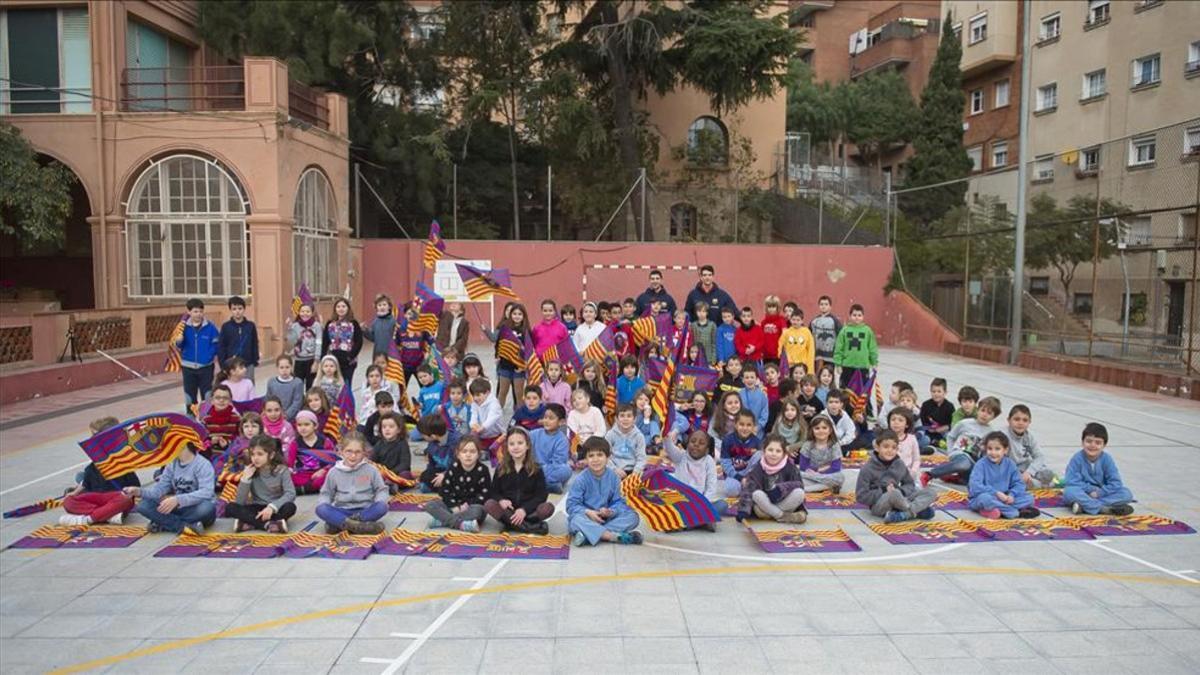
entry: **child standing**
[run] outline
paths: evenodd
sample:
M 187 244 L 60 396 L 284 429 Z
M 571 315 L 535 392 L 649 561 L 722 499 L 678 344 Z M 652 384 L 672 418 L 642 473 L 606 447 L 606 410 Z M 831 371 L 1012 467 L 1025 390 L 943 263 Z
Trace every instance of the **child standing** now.
M 572 341 L 578 353 L 583 354 L 587 347 L 604 332 L 606 326 L 599 318 L 597 303 L 587 302 L 581 308 L 582 322 L 572 331 Z
M 768 398 L 760 383 L 757 371 L 752 369 L 746 369 L 742 374 L 742 380 L 744 387 L 739 394 L 742 401 L 742 408 L 752 413 L 754 417 L 757 435 L 761 438 L 765 435 L 769 411 L 769 403 Z
M 636 412 L 634 406 L 629 404 L 622 404 L 617 407 L 616 424 L 604 435 L 611 451 L 610 466 L 619 479 L 623 479 L 630 473 L 641 473 L 645 467 L 646 459 L 645 438 L 637 428 L 635 421 Z
M 737 413 L 734 430 L 726 435 L 722 441 L 720 451 L 722 468 L 725 479 L 727 493 L 732 494 L 740 490 L 742 481 L 759 460 L 761 443 L 756 431 L 754 414 L 744 409 Z
M 707 304 L 702 302 L 695 305 L 694 312 L 696 319 L 690 326 L 690 330 L 694 343 L 701 348 L 704 357 L 708 365 L 713 365 L 717 363 L 716 331 L 717 327 L 715 323 L 709 320 Z
M 431 516 L 430 527 L 445 527 L 470 532 L 478 532 L 485 517 L 483 505 L 491 495 L 491 476 L 481 460 L 480 442 L 472 437 L 461 439 L 455 454 L 456 460 L 445 473 L 438 493 L 440 498 L 425 504 L 422 509 Z
M 510 387 L 513 393 L 513 408 L 519 405 L 519 398 L 524 389 L 526 376 L 526 371 L 514 363 L 502 358 L 499 353 L 497 340 L 496 363 L 498 398 L 503 406 L 507 401 Z M 499 323 L 499 328 L 509 328 L 520 343 L 524 342 L 526 335 L 530 333 L 526 311 L 523 305 L 513 304 L 506 317 Z
M 1047 465 L 1044 454 L 1037 441 L 1029 430 L 1031 419 L 1030 409 L 1025 404 L 1017 404 L 1012 407 L 1008 416 L 1008 426 L 1005 432 L 1009 441 L 1009 457 L 1017 467 L 1025 484 L 1030 487 L 1050 487 L 1060 480 Z
M 774 520 L 781 523 L 801 524 L 807 521 L 807 511 L 804 505 L 805 491 L 800 470 L 788 459 L 783 438 L 772 435 L 765 441 L 761 458 L 746 474 L 740 493 L 736 518 L 739 523 L 750 517 L 751 513 L 760 518 Z
M 920 420 L 932 445 L 939 446 L 952 426 L 955 406 L 946 399 L 947 383 L 945 379 L 939 377 L 932 380 L 930 386 L 930 398 L 921 404 L 920 413 Z
M 934 467 L 921 476 L 921 482 L 924 487 L 932 478 L 951 479 L 961 483 L 966 481 L 972 468 L 984 452 L 983 440 L 992 430 L 990 422 L 1001 413 L 1001 405 L 998 399 L 990 396 L 980 400 L 974 418 L 965 418 L 954 426 L 946 437 L 949 460 L 945 463 Z
M 734 310 L 729 307 L 722 307 L 721 312 L 722 324 L 716 328 L 715 334 L 717 366 L 722 366 L 732 357 L 738 354 L 736 343 L 737 327 Z
M 333 304 L 334 316 L 325 326 L 322 355 L 334 355 L 339 368 L 340 379 L 352 385 L 354 373 L 357 366 L 357 359 L 363 344 L 362 328 L 354 317 L 348 300 L 339 297 Z
M 735 334 L 735 347 L 737 354 L 747 366 L 761 362 L 765 351 L 764 346 L 765 341 L 762 328 L 755 322 L 752 309 L 748 306 L 742 308 L 740 312 L 740 323 Z
M 381 293 L 376 295 L 374 302 L 376 314 L 363 331 L 363 337 L 373 343 L 373 360 L 381 355 L 387 357 L 389 350 L 389 346 L 395 332 L 396 321 L 393 304 L 389 296 Z
M 984 517 L 989 519 L 1010 518 L 1033 518 L 1040 515 L 1040 511 L 1033 507 L 1034 497 L 1028 492 L 1015 464 L 1007 455 L 1009 447 L 1008 438 L 1005 433 L 996 431 L 988 434 L 984 441 L 986 456 L 975 464 L 970 474 L 968 493 L 970 507 Z
M 694 344 L 694 337 L 690 331 L 688 321 L 688 316 L 685 310 L 677 309 L 673 316 L 673 324 L 671 333 L 665 345 L 673 353 L 679 353 L 687 355 L 690 349 Z
M 113 479 L 105 479 L 93 463 L 89 463 L 78 479 L 78 483 L 64 497 L 63 508 L 67 513 L 59 518 L 59 524 L 74 526 L 101 523 L 122 524 L 124 516 L 134 508 L 134 501 L 123 490 L 127 487 L 141 487 L 136 472 L 131 471 Z M 120 424 L 116 418 L 107 417 L 94 420 L 89 426 L 92 436 Z
M 315 378 L 314 363 L 322 351 L 322 330 L 320 317 L 316 314 L 314 306 L 306 303 L 301 305 L 296 318 L 287 318 L 287 338 L 291 348 L 296 376 L 303 381 L 305 390 L 311 389 Z
M 827 415 L 821 414 L 813 419 L 810 429 L 814 439 L 803 444 L 799 451 L 797 461 L 806 492 L 819 492 L 830 490 L 835 494 L 840 493 L 845 480 L 842 464 L 842 453 L 834 435 L 834 424 Z
M 867 462 L 859 471 L 855 494 L 857 502 L 868 507 L 873 515 L 884 518 L 886 523 L 897 523 L 915 518 L 930 519 L 935 515 L 932 505 L 937 497 L 932 490 L 925 488 L 917 489 L 908 468 L 898 459 L 898 439 L 890 429 L 881 431 L 875 435 L 874 448 Z
M 299 378 L 293 376 L 293 357 L 287 354 L 282 354 L 276 359 L 277 375 L 271 378 L 268 382 L 266 394 L 278 398 L 283 408 L 284 416 L 289 420 L 293 419 L 303 406 L 306 387 L 305 383 Z
M 540 305 L 542 320 L 530 329 L 531 335 L 536 352 L 539 356 L 551 347 L 556 345 L 569 337 L 568 329 L 558 315 L 558 307 L 553 299 L 544 299 Z
M 599 409 L 591 405 L 590 396 L 583 389 L 578 389 L 573 392 L 572 399 L 572 409 L 567 416 L 567 426 L 573 433 L 577 435 L 581 444 L 592 436 L 604 437 L 607 429 L 603 414 Z
M 251 529 L 263 529 L 272 533 L 287 533 L 286 521 L 296 513 L 296 492 L 290 471 L 285 464 L 278 440 L 267 435 L 260 435 L 250 440 L 248 451 L 249 461 L 239 478 L 236 500 L 226 505 L 224 515 L 235 519 L 235 532 L 241 532 Z
M 334 443 L 318 431 L 318 417 L 311 411 L 305 410 L 298 413 L 295 424 L 297 435 L 286 451 L 286 462 L 293 471 L 294 484 L 301 494 L 310 494 L 321 490 L 327 474 L 336 461 Z
M 1082 433 L 1082 449 L 1072 457 L 1067 466 L 1065 477 L 1064 499 L 1075 514 L 1085 513 L 1092 515 L 1101 513 L 1123 516 L 1133 513 L 1133 507 L 1129 504 L 1134 501 L 1132 493 L 1124 484 L 1112 456 L 1105 451 L 1108 440 L 1108 432 L 1103 424 L 1093 422 L 1087 424 Z
M 205 399 L 212 387 L 214 361 L 217 357 L 219 344 L 219 332 L 215 325 L 204 316 L 204 302 L 197 298 L 191 298 L 185 303 L 188 314 L 180 339 L 174 344 L 179 352 L 185 401 L 188 410 L 195 404 Z
M 217 378 L 219 383 L 227 387 L 231 394 L 233 403 L 241 403 L 255 399 L 255 385 L 252 379 L 248 375 L 248 367 L 241 357 L 235 356 L 224 362 L 224 368 Z
M 548 404 L 542 418 L 541 426 L 529 433 L 532 452 L 543 472 L 548 492 L 561 493 L 572 475 L 569 441 L 566 434 L 561 429 L 567 414 L 564 408 L 557 404 Z
M 826 364 L 833 365 L 837 338 L 842 328 L 842 323 L 832 312 L 833 303 L 831 297 L 827 295 L 821 295 L 818 302 L 818 314 L 811 321 L 809 326 L 814 339 L 814 365 L 818 370 Z
M 815 353 L 814 338 L 810 329 L 805 326 L 803 312 L 797 309 L 789 319 L 789 326 L 783 330 L 779 338 L 778 347 L 781 359 L 785 358 L 790 367 L 805 365 L 806 372 L 813 373 Z
M 195 447 L 189 443 L 183 445 L 176 458 L 167 464 L 156 483 L 148 487 L 128 486 L 123 489 L 124 494 L 131 497 L 140 497 L 136 510 L 150 521 L 149 532 L 167 531 L 176 533 L 203 534 L 204 528 L 212 525 L 216 518 L 214 492 L 215 476 L 212 464 L 205 458 L 197 454 Z
M 878 348 L 874 332 L 864 321 L 864 309 L 860 304 L 853 304 L 850 309 L 849 322 L 838 334 L 834 351 L 834 365 L 841 369 L 840 387 L 847 388 L 855 372 L 859 373 L 864 382 L 870 377 L 870 371 L 878 366 Z
M 616 380 L 617 394 L 617 405 L 633 403 L 636 394 L 645 387 L 645 382 L 638 374 L 638 362 L 635 356 L 627 356 L 621 359 L 622 374 Z
M 713 506 L 718 515 L 724 515 L 727 510 L 726 494 L 723 483 L 717 474 L 716 462 L 713 456 L 713 445 L 711 437 L 703 431 L 694 430 L 687 433 L 687 445 L 685 450 L 678 445 L 676 432 L 671 432 L 664 443 L 664 449 L 675 468 L 675 477 L 704 495 Z M 709 524 L 702 529 L 715 532 L 715 525 Z
M 229 360 L 235 357 L 240 358 L 246 367 L 245 377 L 253 383 L 255 375 L 255 369 L 259 362 L 259 347 L 256 325 L 245 317 L 246 304 L 244 299 L 238 296 L 232 296 L 227 302 L 232 317 L 222 325 L 219 336 L 218 355 L 218 363 L 223 364 L 228 371 L 230 369 Z
M 504 529 L 540 535 L 548 534 L 549 528 L 546 522 L 554 513 L 556 507 L 549 503 L 545 477 L 531 448 L 530 435 L 522 429 L 513 429 L 506 438 L 506 451 L 503 455 L 492 484 L 491 497 L 484 502 L 484 510 L 501 524 Z
M 635 530 L 641 519 L 625 502 L 620 491 L 620 480 L 609 466 L 610 446 L 604 438 L 594 436 L 584 441 L 582 445 L 586 469 L 571 484 L 567 499 L 568 529 L 576 546 L 587 544 L 596 545 L 601 541 L 618 542 L 624 544 L 641 544 L 644 538 Z
M 398 414 L 393 412 L 380 415 L 379 422 L 380 439 L 372 448 L 372 459 L 402 477 L 408 479 L 412 479 L 411 454 L 408 440 L 403 432 L 404 428 L 404 423 Z
M 329 472 L 321 488 L 315 514 L 326 523 L 325 532 L 335 534 L 344 530 L 354 535 L 370 535 L 383 533 L 384 527 L 380 520 L 387 514 L 389 491 L 378 469 L 367 458 L 367 448 L 365 438 L 357 432 L 348 432 L 342 439 L 338 450 L 339 460 Z
M 563 380 L 563 368 L 560 362 L 552 360 L 545 364 L 545 377 L 541 383 L 541 390 L 542 398 L 545 403 L 557 403 L 565 407 L 570 406 L 571 386 Z
M 780 344 L 783 333 L 788 326 L 788 319 L 781 312 L 781 302 L 779 297 L 775 295 L 768 295 L 764 301 L 764 316 L 761 323 L 761 327 L 763 338 L 763 352 L 762 359 L 767 360 L 778 360 L 780 355 Z

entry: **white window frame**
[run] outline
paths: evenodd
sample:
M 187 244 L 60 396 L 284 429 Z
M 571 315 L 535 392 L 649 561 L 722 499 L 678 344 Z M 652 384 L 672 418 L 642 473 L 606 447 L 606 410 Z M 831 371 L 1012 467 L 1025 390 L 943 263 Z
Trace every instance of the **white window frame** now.
M 293 285 L 307 284 L 311 292 L 317 296 L 333 296 L 339 293 L 338 283 L 339 277 L 337 206 L 332 185 L 325 174 L 315 167 L 310 167 L 302 173 L 297 185 L 293 214 Z
M 1161 53 L 1156 53 L 1135 59 L 1132 63 L 1131 86 L 1135 88 L 1141 86 L 1155 84 L 1161 81 Z M 1143 67 L 1145 63 L 1151 63 L 1149 79 L 1142 79 Z
M 1057 109 L 1057 82 L 1052 82 L 1038 87 L 1036 97 L 1036 108 L 1035 112 Z
M 1085 73 L 1082 77 L 1081 100 L 1089 100 L 1103 96 L 1107 93 L 1107 76 L 1105 68 L 1095 70 Z M 1097 77 L 1100 84 L 1099 90 L 1095 91 L 1091 86 L 1093 76 Z
M 1156 137 L 1152 135 L 1131 138 L 1129 142 L 1129 147 L 1128 166 L 1132 167 L 1153 165 L 1156 161 Z
M 1080 150 L 1078 161 L 1078 165 L 1079 171 L 1086 173 L 1094 172 L 1098 172 L 1102 159 L 1100 146 L 1092 146 Z M 1094 153 L 1095 157 L 1095 162 L 1088 162 L 1087 159 L 1089 153 Z
M 1111 18 L 1111 9 L 1109 0 L 1088 0 L 1087 9 L 1087 13 L 1085 21 L 1085 25 L 1094 25 L 1106 22 Z
M 1037 156 L 1034 161 L 1034 180 L 1040 181 L 1045 180 L 1052 180 L 1054 177 L 1054 163 L 1055 155 L 1051 154 Z
M 966 149 L 967 154 L 972 163 L 973 166 L 971 170 L 974 172 L 982 171 L 983 157 L 983 145 L 976 145 Z
M 1183 154 L 1187 156 L 1200 154 L 1200 126 L 1194 126 L 1185 129 L 1183 141 Z
M 1189 43 L 1188 48 L 1188 63 L 1200 62 L 1200 40 Z
M 1008 165 L 1008 154 L 1007 141 L 993 141 L 991 144 L 991 168 L 1001 168 Z
M 126 223 L 127 291 L 130 298 L 163 298 L 247 296 L 251 294 L 249 235 L 246 219 L 250 212 L 248 199 L 234 174 L 210 158 L 180 152 L 155 160 L 137 178 L 126 205 Z M 188 161 L 193 168 L 204 168 L 203 176 L 171 171 Z M 142 273 L 143 262 L 150 262 L 149 274 Z M 241 259 L 234 262 L 234 253 L 239 250 Z M 143 288 L 143 281 L 151 285 L 150 291 Z M 144 208 L 144 202 L 150 204 L 158 208 Z M 211 209 L 214 199 L 219 208 Z
M 994 108 L 998 108 L 1008 106 L 1010 102 L 1011 84 L 1011 80 L 1006 78 L 998 81 L 994 84 Z M 1003 97 L 1000 96 L 1003 92 Z
M 1039 41 L 1043 41 L 1053 39 L 1059 37 L 1061 33 L 1061 12 L 1056 12 L 1041 19 L 1039 30 Z M 1046 30 L 1053 26 L 1053 32 Z
M 985 110 L 985 99 L 984 90 L 982 88 L 973 90 L 969 94 L 969 114 L 974 115 L 983 113 Z
M 971 18 L 968 23 L 969 27 L 968 40 L 970 46 L 987 40 L 988 17 L 986 11 Z

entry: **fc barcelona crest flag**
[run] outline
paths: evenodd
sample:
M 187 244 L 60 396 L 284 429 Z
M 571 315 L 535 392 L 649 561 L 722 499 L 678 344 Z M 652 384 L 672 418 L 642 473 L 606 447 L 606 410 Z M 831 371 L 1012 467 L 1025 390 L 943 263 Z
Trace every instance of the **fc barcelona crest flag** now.
M 208 434 L 202 425 L 184 415 L 173 413 L 157 413 L 128 421 L 99 433 L 79 443 L 104 478 L 112 479 L 138 469 L 158 467 L 167 463 L 176 457 L 185 444 L 191 444 L 199 450 Z

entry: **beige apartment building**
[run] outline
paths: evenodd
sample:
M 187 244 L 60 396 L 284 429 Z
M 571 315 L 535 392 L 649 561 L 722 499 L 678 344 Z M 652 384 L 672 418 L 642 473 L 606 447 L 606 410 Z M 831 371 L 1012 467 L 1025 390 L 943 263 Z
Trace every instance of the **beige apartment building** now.
M 31 306 L 105 309 L 170 306 L 175 310 L 187 297 L 205 297 L 216 312 L 230 295 L 245 295 L 265 340 L 277 335 L 298 281 L 304 279 L 319 296 L 338 294 L 354 274 L 348 215 L 348 162 L 347 103 L 343 96 L 312 90 L 289 78 L 286 64 L 265 57 L 227 63 L 204 46 L 196 32 L 197 3 L 190 0 L 5 0 L 0 17 L 0 120 L 15 125 L 41 156 L 59 161 L 79 179 L 63 246 L 35 245 L 6 236 L 0 244 L 7 301 L 24 300 Z
M 1091 264 L 1080 265 L 1068 296 L 1053 271 L 1029 272 L 1028 289 L 1049 311 L 1071 313 L 1098 333 L 1111 334 L 1122 332 L 1126 277 L 1132 294 L 1130 331 L 1149 340 L 1154 336 L 1178 345 L 1195 293 L 1194 243 L 1200 168 L 1200 3 L 1145 0 L 1133 2 L 1036 0 L 1031 4 L 1032 48 L 1029 152 L 1032 159 L 1030 197 L 1046 192 L 1062 206 L 1074 195 L 1098 196 L 1128 205 L 1136 214 L 1122 220 L 1124 253 L 1103 261 L 1096 270 L 1096 287 L 1093 292 Z

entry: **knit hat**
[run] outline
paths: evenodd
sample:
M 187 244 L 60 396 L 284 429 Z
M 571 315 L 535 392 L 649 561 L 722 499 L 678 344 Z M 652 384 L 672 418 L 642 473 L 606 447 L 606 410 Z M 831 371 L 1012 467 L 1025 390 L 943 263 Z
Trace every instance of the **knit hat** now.
M 302 410 L 297 413 L 295 420 L 297 424 L 301 421 L 308 421 L 315 425 L 318 425 L 318 419 L 315 413 L 309 410 Z

